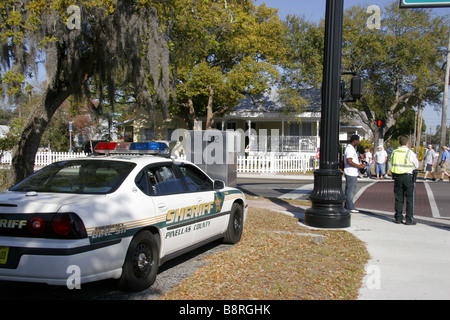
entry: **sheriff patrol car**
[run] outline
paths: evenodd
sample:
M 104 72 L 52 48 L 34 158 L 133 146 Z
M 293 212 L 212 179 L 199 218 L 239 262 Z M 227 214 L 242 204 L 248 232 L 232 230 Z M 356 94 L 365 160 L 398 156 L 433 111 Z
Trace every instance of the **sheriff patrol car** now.
M 142 155 L 140 153 L 161 151 L 161 143 L 138 143 L 133 144 L 103 143 L 96 146 L 97 152 L 111 153 L 107 156 L 88 157 L 53 163 L 37 172 L 0 195 L 0 280 L 39 282 L 55 285 L 67 285 L 68 268 L 75 265 L 80 271 L 80 284 L 110 278 L 119 279 L 118 283 L 121 290 L 140 291 L 150 287 L 156 278 L 158 267 L 167 260 L 214 240 L 223 238 L 224 242 L 233 244 L 240 240 L 248 209 L 245 197 L 238 189 L 227 187 L 219 180 L 213 180 L 194 164 L 165 157 Z M 115 151 L 129 155 L 112 155 Z

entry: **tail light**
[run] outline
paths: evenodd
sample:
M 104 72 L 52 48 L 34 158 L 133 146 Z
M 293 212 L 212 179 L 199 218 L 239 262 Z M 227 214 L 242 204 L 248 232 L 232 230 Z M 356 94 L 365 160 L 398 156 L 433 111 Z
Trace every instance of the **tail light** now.
M 79 216 L 74 213 L 63 213 L 53 214 L 45 213 L 34 215 L 30 218 L 29 215 L 22 214 L 8 215 L 0 215 L 0 236 L 32 237 L 62 239 L 76 239 L 87 238 L 87 233 L 83 223 Z
M 87 238 L 87 233 L 84 225 L 82 221 L 79 216 L 74 213 L 59 213 L 53 218 L 51 224 L 53 233 L 57 238 L 74 239 Z
M 52 222 L 52 228 L 53 232 L 59 236 L 63 236 L 63 237 L 67 236 L 72 232 L 74 225 L 71 219 L 68 214 L 64 214 L 55 217 Z
M 40 217 L 34 217 L 28 221 L 28 229 L 32 234 L 37 235 L 41 235 L 45 232 L 46 226 L 46 222 Z

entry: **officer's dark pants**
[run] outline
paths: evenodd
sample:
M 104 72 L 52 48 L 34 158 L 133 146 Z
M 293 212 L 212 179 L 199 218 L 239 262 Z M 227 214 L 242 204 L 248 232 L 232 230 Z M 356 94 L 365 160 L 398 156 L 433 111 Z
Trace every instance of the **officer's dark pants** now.
M 409 174 L 403 174 L 401 175 L 395 175 L 394 185 L 395 205 L 395 217 L 396 221 L 403 221 L 403 213 L 404 201 L 406 197 L 406 222 L 413 222 L 414 207 L 415 187 L 415 183 L 413 180 L 413 176 Z

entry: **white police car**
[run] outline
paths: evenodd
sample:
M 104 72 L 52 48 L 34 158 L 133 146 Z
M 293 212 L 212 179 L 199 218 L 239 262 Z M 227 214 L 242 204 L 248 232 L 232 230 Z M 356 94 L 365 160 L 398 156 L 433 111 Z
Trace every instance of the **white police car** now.
M 79 284 L 109 278 L 119 279 L 119 286 L 122 290 L 139 291 L 150 287 L 155 280 L 159 266 L 167 260 L 213 240 L 223 238 L 226 243 L 235 243 L 240 240 L 247 211 L 247 205 L 243 193 L 236 189 L 224 186 L 222 181 L 211 179 L 194 164 L 163 157 L 135 154 L 88 157 L 54 163 L 42 169 L 0 195 L 0 280 L 39 282 L 55 285 L 66 285 L 72 270 L 80 270 Z M 114 143 L 103 143 L 96 147 L 97 151 L 108 153 L 118 149 L 122 152 L 141 153 L 149 149 L 159 149 L 158 143 L 145 143 L 125 145 Z

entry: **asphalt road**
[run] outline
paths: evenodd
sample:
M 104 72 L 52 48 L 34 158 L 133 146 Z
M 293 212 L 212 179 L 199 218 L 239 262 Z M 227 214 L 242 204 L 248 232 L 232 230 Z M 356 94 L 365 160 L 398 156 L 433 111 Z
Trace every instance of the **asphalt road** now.
M 281 176 L 280 178 L 272 177 L 268 178 L 260 177 L 247 177 L 237 178 L 237 187 L 249 195 L 271 198 L 289 198 L 294 199 L 296 198 L 309 200 L 308 194 L 310 193 L 314 185 L 314 176 L 299 176 L 298 178 L 295 176 Z M 357 186 L 357 192 L 361 189 L 370 184 L 375 182 L 377 180 L 369 179 L 359 179 Z M 345 186 L 345 182 L 343 179 L 343 189 Z M 299 193 L 299 196 L 294 196 Z
M 301 179 L 291 178 L 287 180 L 282 178 L 237 178 L 237 188 L 238 188 L 247 194 L 253 196 L 260 196 L 268 198 L 276 198 L 282 196 L 286 194 L 294 191 L 302 187 L 306 190 L 313 189 L 313 180 L 309 179 Z
M 237 179 L 237 187 L 249 195 L 266 197 L 270 198 L 299 199 L 309 200 L 309 194 L 312 190 L 314 186 L 314 180 L 312 176 L 281 176 L 277 179 L 276 175 L 269 177 L 264 177 L 258 176 L 252 177 L 248 175 Z M 416 204 L 415 215 L 420 216 L 442 219 L 450 219 L 450 203 L 448 200 L 450 192 L 450 183 L 448 180 L 443 182 L 434 182 L 430 181 L 424 182 L 420 177 L 416 184 Z M 379 180 L 363 178 L 358 180 L 355 202 L 356 207 L 380 211 L 392 212 L 394 204 L 393 191 L 393 179 Z M 343 180 L 343 189 L 345 186 L 345 180 Z

